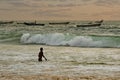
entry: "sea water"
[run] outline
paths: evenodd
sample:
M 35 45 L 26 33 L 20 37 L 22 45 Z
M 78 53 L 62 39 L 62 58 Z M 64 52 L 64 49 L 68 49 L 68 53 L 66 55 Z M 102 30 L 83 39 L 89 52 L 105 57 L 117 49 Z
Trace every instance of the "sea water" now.
M 16 41 L 22 43 L 42 44 L 47 45 L 59 45 L 66 46 L 89 47 L 120 47 L 120 29 L 120 25 L 119 21 L 108 21 L 104 22 L 101 26 L 91 27 L 77 27 L 76 25 L 85 23 L 89 23 L 87 22 L 71 21 L 70 24 L 66 25 L 50 25 L 49 22 L 42 22 L 46 25 L 44 26 L 27 26 L 23 24 L 15 24 L 17 23 L 12 24 L 0 25 L 0 42 L 10 42 L 8 41 L 14 42 Z
M 120 49 L 112 48 L 88 48 L 70 47 L 63 47 L 53 46 L 35 45 L 27 45 L 5 44 L 1 44 L 0 47 L 0 72 L 5 74 L 6 73 L 12 73 L 20 75 L 36 75 L 43 74 L 68 76 L 80 76 L 84 75 L 85 76 L 98 76 L 102 78 L 103 77 L 119 77 L 120 73 Z M 43 62 L 38 62 L 38 58 L 39 48 L 42 47 L 44 48 L 44 54 L 48 60 L 49 61 L 45 61 L 43 57 Z
M 43 34 L 32 34 L 26 33 L 22 35 L 21 39 L 21 43 L 28 43 L 28 44 L 32 43 L 37 44 L 52 45 L 56 45 L 60 46 L 60 45 L 65 46 L 69 46 L 84 47 L 114 47 L 119 48 L 120 46 L 120 37 L 112 36 L 105 36 L 107 37 L 102 36 L 98 37 L 100 36 L 79 36 L 67 34 L 59 33 Z
M 101 25 L 103 26 L 93 27 L 76 27 L 77 24 L 82 24 L 84 22 L 75 21 L 70 21 L 72 22 L 68 25 L 51 25 L 47 24 L 50 22 L 43 22 L 47 25 L 43 26 L 27 26 L 22 24 L 18 24 L 14 23 L 15 24 L 0 25 L 0 72 L 4 72 L 22 74 L 43 74 L 63 75 L 70 76 L 89 75 L 97 75 L 106 76 L 111 77 L 109 76 L 118 77 L 120 74 L 120 26 L 120 22 L 118 21 L 105 22 Z M 43 61 L 42 63 L 37 62 L 37 58 L 40 46 L 44 48 L 45 57 L 46 56 L 48 60 L 47 62 Z

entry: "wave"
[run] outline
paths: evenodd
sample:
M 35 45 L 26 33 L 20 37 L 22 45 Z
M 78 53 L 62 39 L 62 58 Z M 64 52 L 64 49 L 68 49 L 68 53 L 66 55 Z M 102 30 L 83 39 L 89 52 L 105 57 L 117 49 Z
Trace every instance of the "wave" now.
M 43 34 L 34 34 L 26 33 L 22 35 L 21 39 L 21 43 L 29 44 L 30 43 L 40 44 L 49 45 L 55 45 L 70 46 L 75 46 L 80 47 L 78 46 L 87 47 L 120 47 L 120 45 L 118 39 L 116 41 L 116 37 L 115 39 L 112 37 L 101 37 L 85 36 L 79 36 L 67 34 L 59 33 Z

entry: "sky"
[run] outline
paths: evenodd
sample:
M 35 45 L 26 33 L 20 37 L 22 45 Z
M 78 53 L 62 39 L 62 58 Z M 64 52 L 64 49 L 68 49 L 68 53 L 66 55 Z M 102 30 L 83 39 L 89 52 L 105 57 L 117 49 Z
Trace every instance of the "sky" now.
M 120 0 L 0 0 L 0 20 L 102 20 L 100 19 L 107 20 L 120 20 Z

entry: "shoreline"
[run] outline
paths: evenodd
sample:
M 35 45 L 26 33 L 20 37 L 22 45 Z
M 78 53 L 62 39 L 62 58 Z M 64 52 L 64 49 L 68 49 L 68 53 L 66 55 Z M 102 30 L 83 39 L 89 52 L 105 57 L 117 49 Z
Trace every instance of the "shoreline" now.
M 3 80 L 119 80 L 120 77 L 119 76 L 115 77 L 111 76 L 108 77 L 108 76 L 92 75 L 87 75 L 73 76 L 64 76 L 52 75 L 46 74 L 32 75 L 18 75 L 13 73 L 9 74 L 11 73 L 1 73 L 0 75 L 0 79 Z

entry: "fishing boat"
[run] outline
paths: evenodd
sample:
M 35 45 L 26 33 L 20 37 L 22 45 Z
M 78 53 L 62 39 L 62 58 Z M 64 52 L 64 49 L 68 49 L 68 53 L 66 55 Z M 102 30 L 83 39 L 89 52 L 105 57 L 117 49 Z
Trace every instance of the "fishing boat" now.
M 101 26 L 101 25 L 103 21 L 104 20 L 100 20 L 100 21 L 91 22 L 86 24 L 76 25 L 78 27 L 94 27 Z
M 14 23 L 14 21 L 4 22 L 0 21 L 0 24 L 10 24 Z
M 52 23 L 48 23 L 51 25 L 66 25 L 70 23 L 71 22 L 56 22 Z
M 44 26 L 46 24 L 34 23 L 30 23 L 24 22 L 23 24 L 31 26 Z
M 26 22 L 22 23 L 29 26 L 44 26 L 46 24 L 36 23 L 36 21 L 34 22 L 30 22 L 32 23 L 28 22 L 30 23 Z

